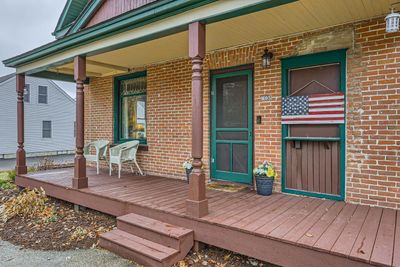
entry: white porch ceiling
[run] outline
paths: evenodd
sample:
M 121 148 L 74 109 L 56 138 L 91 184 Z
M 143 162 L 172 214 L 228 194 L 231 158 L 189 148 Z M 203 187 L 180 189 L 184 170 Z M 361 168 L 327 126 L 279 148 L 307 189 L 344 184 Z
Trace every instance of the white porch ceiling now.
M 390 6 L 398 0 L 300 0 L 292 3 L 207 25 L 206 32 L 207 51 L 211 51 L 255 42 L 333 26 L 385 15 L 389 13 Z M 143 66 L 174 59 L 187 57 L 188 52 L 188 32 L 181 32 L 173 35 L 90 57 L 87 60 L 119 66 L 114 68 L 100 64 L 88 64 L 87 69 L 89 76 L 105 76 L 118 74 L 126 72 L 120 67 L 128 69 Z M 70 73 L 73 67 L 71 63 L 57 68 L 57 72 Z

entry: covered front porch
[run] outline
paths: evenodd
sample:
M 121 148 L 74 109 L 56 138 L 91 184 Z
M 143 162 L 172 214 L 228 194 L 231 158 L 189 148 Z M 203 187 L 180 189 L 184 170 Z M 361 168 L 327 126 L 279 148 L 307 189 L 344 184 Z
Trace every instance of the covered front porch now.
M 201 218 L 187 217 L 185 203 L 189 186 L 186 182 L 153 176 L 144 176 L 124 175 L 119 179 L 104 172 L 97 176 L 95 168 L 88 168 L 89 188 L 77 189 L 72 187 L 71 180 L 74 175 L 72 169 L 59 169 L 17 176 L 16 183 L 21 187 L 42 187 L 48 195 L 117 216 L 133 213 L 187 228 L 193 229 L 195 241 L 206 243 L 282 266 L 327 266 L 400 266 L 400 237 L 400 213 L 394 210 L 350 204 L 335 201 L 275 193 L 268 197 L 256 195 L 254 191 L 248 190 L 232 193 L 213 190 L 207 190 L 209 205 L 209 214 Z
M 351 202 L 394 208 L 398 207 L 398 171 L 396 159 L 390 151 L 397 141 L 393 138 L 397 125 L 375 129 L 370 127 L 387 121 L 396 122 L 394 98 L 398 64 L 395 33 L 384 33 L 384 16 L 394 0 L 370 0 L 338 1 L 294 0 L 200 1 L 156 1 L 142 10 L 135 10 L 87 28 L 83 27 L 65 37 L 31 52 L 8 60 L 6 64 L 17 68 L 18 144 L 16 166 L 18 187 L 43 187 L 48 195 L 117 216 L 132 213 L 193 230 L 194 240 L 230 250 L 283 266 L 326 266 L 400 266 L 400 214 L 397 210 L 346 203 Z M 25 75 L 76 81 L 76 155 L 74 168 L 27 174 L 24 144 L 24 100 Z M 321 69 L 331 77 L 330 65 L 338 75 L 331 81 L 335 90 L 342 93 L 341 111 L 346 119 L 330 132 L 310 130 L 295 136 L 288 135 L 288 128 L 282 125 L 282 99 L 290 89 L 288 73 L 293 70 L 312 71 L 311 79 L 300 83 L 300 91 L 321 77 L 314 69 Z M 98 175 L 87 165 L 83 149 L 86 142 L 105 139 L 115 145 L 134 139 L 142 142 L 138 153 L 139 163 L 147 176 L 124 175 L 121 180 L 104 172 Z M 279 174 L 275 181 L 275 191 L 313 196 L 317 198 L 275 193 L 269 197 L 257 196 L 252 190 L 230 193 L 207 189 L 206 181 L 210 179 L 235 181 L 253 185 L 252 168 L 265 160 L 275 163 Z M 228 95 L 231 87 L 241 90 L 227 108 L 232 111 L 220 128 L 216 122 L 223 106 L 218 104 L 217 93 Z M 131 105 L 134 115 L 123 121 L 123 98 L 127 96 L 144 105 L 145 116 L 138 116 L 137 106 Z M 139 79 L 145 89 L 124 96 L 121 84 L 128 79 Z M 193 169 L 189 183 L 169 178 L 183 178 L 182 163 L 186 156 L 193 159 Z M 362 117 L 365 100 L 371 102 L 370 118 Z M 233 159 L 234 149 L 240 166 L 235 169 Z M 370 150 L 366 145 L 374 143 L 380 145 Z M 136 122 L 126 127 L 120 125 L 132 120 Z M 219 133 L 229 133 L 225 136 L 217 138 Z M 348 201 L 336 202 L 326 198 Z M 229 152 L 217 154 L 225 148 Z

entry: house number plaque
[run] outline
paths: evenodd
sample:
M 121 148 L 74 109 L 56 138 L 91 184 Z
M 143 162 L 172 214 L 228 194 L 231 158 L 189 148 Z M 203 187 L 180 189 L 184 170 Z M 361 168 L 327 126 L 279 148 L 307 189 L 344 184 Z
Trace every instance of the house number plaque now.
M 261 101 L 271 101 L 272 100 L 272 96 L 268 95 L 263 95 L 265 96 L 261 96 Z

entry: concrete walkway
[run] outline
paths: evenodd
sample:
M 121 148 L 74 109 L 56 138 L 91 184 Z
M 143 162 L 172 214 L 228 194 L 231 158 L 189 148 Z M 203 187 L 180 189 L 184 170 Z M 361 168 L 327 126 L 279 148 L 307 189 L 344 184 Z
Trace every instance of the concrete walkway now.
M 74 161 L 74 155 L 59 155 L 55 156 L 47 156 L 47 158 L 53 160 L 55 164 L 73 163 Z M 15 159 L 0 159 L 0 171 L 11 170 L 15 168 Z M 45 157 L 28 157 L 27 160 L 27 165 L 29 166 L 33 166 L 38 165 L 38 163 Z
M 0 266 L 5 267 L 23 267 L 27 266 L 32 267 L 52 267 L 56 266 L 79 267 L 111 267 L 115 266 L 122 267 L 137 267 L 139 266 L 119 257 L 116 255 L 104 250 L 98 249 L 72 250 L 63 252 L 55 251 L 42 251 L 26 249 L 23 249 L 8 242 L 0 240 Z

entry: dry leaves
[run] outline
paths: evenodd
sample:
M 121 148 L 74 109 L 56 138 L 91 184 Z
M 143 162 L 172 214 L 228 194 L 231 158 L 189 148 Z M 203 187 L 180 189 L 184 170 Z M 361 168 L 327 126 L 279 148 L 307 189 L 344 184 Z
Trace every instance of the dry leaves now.
M 0 206 L 0 217 L 1 221 L 6 222 L 12 218 L 18 215 L 29 218 L 35 215 L 40 214 L 45 211 L 46 207 L 47 198 L 44 190 L 42 188 L 38 189 L 29 190 L 25 189 L 22 193 L 8 200 Z

